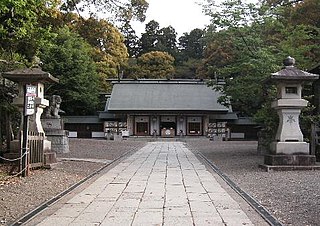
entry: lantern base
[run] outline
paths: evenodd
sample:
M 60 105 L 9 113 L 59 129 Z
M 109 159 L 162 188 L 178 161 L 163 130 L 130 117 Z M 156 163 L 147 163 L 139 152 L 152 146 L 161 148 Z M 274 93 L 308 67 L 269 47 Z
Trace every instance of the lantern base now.
M 264 164 L 269 165 L 276 166 L 274 165 L 291 166 L 304 166 L 315 165 L 316 159 L 317 158 L 313 155 L 265 155 L 264 162 Z
M 270 148 L 271 150 L 271 154 L 282 155 L 280 154 L 287 155 L 300 154 L 304 155 L 308 155 L 309 153 L 309 143 L 303 142 L 272 142 Z
M 259 167 L 267 172 L 274 171 L 290 171 L 313 170 L 320 170 L 320 166 L 319 164 L 315 165 L 307 166 L 276 166 L 268 165 L 262 164 L 264 165 L 259 165 Z
M 264 161 L 264 165 L 259 165 L 259 167 L 267 171 L 280 171 L 299 170 L 320 170 L 320 165 L 316 163 L 316 157 L 313 155 L 265 155 Z

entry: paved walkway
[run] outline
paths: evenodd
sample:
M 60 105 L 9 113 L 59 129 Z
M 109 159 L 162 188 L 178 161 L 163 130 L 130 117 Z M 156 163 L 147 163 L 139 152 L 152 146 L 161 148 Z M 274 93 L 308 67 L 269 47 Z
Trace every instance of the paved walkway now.
M 42 226 L 63 225 L 72 225 L 76 226 L 85 225 L 122 225 L 167 225 L 171 226 L 206 225 L 222 226 L 231 225 L 253 225 L 247 216 L 240 208 L 238 203 L 231 198 L 194 154 L 190 151 L 181 142 L 155 142 L 149 144 L 121 162 L 99 178 L 88 187 L 68 201 L 56 212 L 38 224 Z

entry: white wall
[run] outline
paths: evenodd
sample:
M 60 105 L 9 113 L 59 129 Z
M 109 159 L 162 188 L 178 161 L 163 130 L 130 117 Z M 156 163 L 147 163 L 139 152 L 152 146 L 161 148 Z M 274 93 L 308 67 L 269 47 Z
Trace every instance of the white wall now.
M 71 138 L 77 138 L 77 132 L 75 131 L 69 131 L 69 133 L 68 137 Z
M 92 138 L 104 138 L 105 137 L 105 133 L 103 132 L 92 132 Z

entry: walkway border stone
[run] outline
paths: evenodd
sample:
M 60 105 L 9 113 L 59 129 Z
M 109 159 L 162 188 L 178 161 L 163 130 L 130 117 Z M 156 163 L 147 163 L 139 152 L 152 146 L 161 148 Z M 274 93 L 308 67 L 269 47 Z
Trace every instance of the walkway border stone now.
M 253 207 L 256 212 L 272 226 L 283 226 L 283 224 L 276 219 L 267 209 L 263 207 L 260 203 L 234 183 L 230 178 L 220 171 L 218 167 L 215 165 L 202 154 L 198 152 L 197 154 L 211 167 L 213 171 L 219 175 L 233 190 L 237 193 L 252 207 Z

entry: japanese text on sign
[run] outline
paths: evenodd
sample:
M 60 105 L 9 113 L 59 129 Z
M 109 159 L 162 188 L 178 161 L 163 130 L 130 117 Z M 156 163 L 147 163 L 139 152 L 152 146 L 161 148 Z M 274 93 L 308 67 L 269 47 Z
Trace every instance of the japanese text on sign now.
M 25 111 L 25 115 L 33 115 L 35 111 L 35 97 L 37 96 L 36 92 L 37 90 L 37 86 L 27 85 L 26 86 L 26 94 Z

